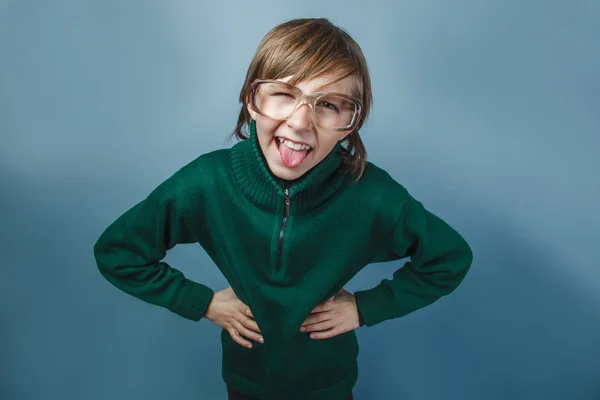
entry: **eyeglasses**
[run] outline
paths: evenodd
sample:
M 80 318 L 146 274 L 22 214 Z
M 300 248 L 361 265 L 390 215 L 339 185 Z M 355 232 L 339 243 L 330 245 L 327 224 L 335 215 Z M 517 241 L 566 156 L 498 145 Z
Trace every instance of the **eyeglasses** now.
M 312 95 L 306 95 L 297 87 L 287 83 L 274 80 L 259 80 L 252 82 L 250 100 L 253 107 L 259 114 L 273 119 L 284 120 L 291 118 L 301 105 L 307 104 L 310 108 L 313 120 L 317 126 L 329 130 L 342 131 L 354 129 L 360 118 L 362 107 L 359 101 L 343 94 L 328 92 L 319 92 Z

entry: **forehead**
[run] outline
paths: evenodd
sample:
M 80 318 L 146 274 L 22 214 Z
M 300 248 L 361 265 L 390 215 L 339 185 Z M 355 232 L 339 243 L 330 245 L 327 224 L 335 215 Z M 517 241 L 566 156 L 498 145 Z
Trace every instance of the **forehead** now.
M 348 76 L 342 79 L 339 79 L 345 75 L 341 72 L 335 73 L 330 72 L 316 77 L 304 79 L 303 81 L 294 84 L 306 94 L 311 94 L 317 92 L 333 92 L 345 94 L 351 96 L 358 97 L 357 79 L 352 76 Z M 293 80 L 293 75 L 291 75 L 277 80 L 284 82 L 289 82 Z

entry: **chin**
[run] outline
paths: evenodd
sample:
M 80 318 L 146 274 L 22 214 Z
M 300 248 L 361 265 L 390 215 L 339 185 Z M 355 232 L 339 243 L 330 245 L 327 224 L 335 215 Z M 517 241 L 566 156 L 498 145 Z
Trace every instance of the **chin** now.
M 288 180 L 294 180 L 299 178 L 308 172 L 312 167 L 312 163 L 309 168 L 303 164 L 310 162 L 310 160 L 306 159 L 301 164 L 296 167 L 292 168 L 287 167 L 281 163 L 281 160 L 276 160 L 280 162 L 275 162 L 271 159 L 268 164 L 271 171 L 274 175 L 281 179 Z
M 294 180 L 299 178 L 307 172 L 309 171 L 307 170 L 297 171 L 296 169 L 292 170 L 291 170 L 286 167 L 277 167 L 273 168 L 270 168 L 273 174 L 279 178 L 282 179 L 290 181 Z

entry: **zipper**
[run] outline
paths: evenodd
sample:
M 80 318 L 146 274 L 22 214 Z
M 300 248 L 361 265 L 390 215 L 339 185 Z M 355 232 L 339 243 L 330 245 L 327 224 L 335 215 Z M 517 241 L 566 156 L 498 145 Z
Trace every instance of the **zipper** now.
M 288 186 L 288 182 L 285 182 L 284 187 L 284 208 L 279 236 L 278 245 L 278 252 L 277 271 L 279 271 L 281 266 L 284 235 L 285 227 L 287 219 L 289 215 L 290 203 L 290 199 Z

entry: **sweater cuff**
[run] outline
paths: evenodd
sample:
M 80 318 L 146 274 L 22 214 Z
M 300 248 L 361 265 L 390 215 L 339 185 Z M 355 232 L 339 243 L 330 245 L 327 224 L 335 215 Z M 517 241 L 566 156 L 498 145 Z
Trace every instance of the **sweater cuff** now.
M 172 311 L 185 318 L 195 321 L 199 321 L 204 315 L 212 299 L 214 292 L 212 289 L 206 286 L 188 279 L 183 289 L 179 300 L 175 307 L 173 307 Z
M 357 309 L 359 320 L 359 327 L 363 327 L 361 326 L 365 325 L 365 323 L 359 308 L 358 307 L 357 305 Z
M 380 285 L 368 290 L 356 291 L 354 294 L 358 309 L 364 325 L 368 327 L 375 325 L 389 318 L 382 309 L 380 301 L 382 297 L 379 292 L 386 289 L 380 286 Z

